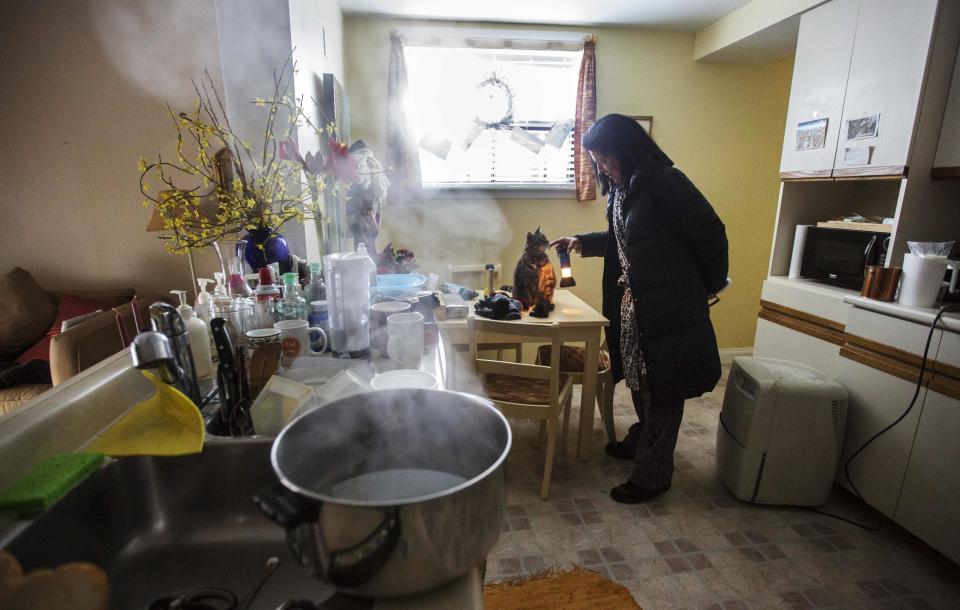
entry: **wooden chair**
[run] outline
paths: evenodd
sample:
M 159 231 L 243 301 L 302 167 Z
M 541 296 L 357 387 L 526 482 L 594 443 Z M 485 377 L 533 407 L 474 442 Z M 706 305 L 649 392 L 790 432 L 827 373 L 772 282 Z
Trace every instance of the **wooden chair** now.
M 483 277 L 486 264 L 448 264 L 446 281 L 475 290 L 483 294 Z M 480 347 L 480 351 L 497 350 L 497 360 L 503 360 L 503 350 L 513 350 L 516 362 L 523 362 L 522 343 L 499 344 L 485 344 Z M 502 264 L 494 263 L 494 285 L 498 290 L 501 285 Z
M 600 349 L 598 366 L 596 399 L 605 428 L 607 437 L 610 442 L 617 442 L 617 437 L 613 417 L 613 401 L 615 384 L 613 378 L 610 357 L 605 340 Z M 584 351 L 582 347 L 570 346 L 561 346 L 560 369 L 562 374 L 570 377 L 575 385 L 582 385 L 583 381 L 584 361 Z M 535 363 L 542 365 L 551 365 L 551 355 L 554 351 L 551 345 L 543 345 L 538 348 Z
M 483 286 L 482 286 L 485 264 L 461 264 L 459 265 L 449 264 L 446 281 L 470 288 L 482 292 Z M 499 289 L 502 269 L 501 263 L 494 263 L 495 287 Z
M 560 374 L 559 359 L 548 366 L 479 358 L 477 338 L 478 334 L 522 342 L 548 342 L 557 353 L 562 347 L 559 324 L 539 324 L 510 321 L 496 321 L 473 317 L 468 320 L 469 354 L 477 379 L 482 385 L 482 391 L 507 418 L 535 419 L 545 423 L 546 433 L 545 463 L 540 498 L 547 500 L 556 450 L 559 412 L 563 410 L 561 449 L 565 455 L 572 396 L 572 379 Z

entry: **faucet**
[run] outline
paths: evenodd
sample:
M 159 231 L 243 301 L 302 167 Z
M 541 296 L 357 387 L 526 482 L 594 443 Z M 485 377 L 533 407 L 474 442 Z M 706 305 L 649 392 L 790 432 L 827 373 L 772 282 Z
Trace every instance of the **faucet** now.
M 139 369 L 152 368 L 160 368 L 160 374 L 163 381 L 176 387 L 198 406 L 202 401 L 185 324 L 176 309 L 167 303 L 159 302 L 150 305 L 149 312 L 155 330 L 141 332 L 134 338 L 132 354 L 135 367 Z
M 189 397 L 191 389 L 184 371 L 178 365 L 169 339 L 161 333 L 154 331 L 143 331 L 133 339 L 131 355 L 135 368 L 142 370 L 159 370 L 159 376 L 162 381 L 175 387 Z

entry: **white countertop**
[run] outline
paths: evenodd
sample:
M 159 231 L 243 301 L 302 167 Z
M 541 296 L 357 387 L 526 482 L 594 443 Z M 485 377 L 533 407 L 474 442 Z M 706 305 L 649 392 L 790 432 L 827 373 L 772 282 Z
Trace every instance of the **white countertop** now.
M 857 295 L 848 295 L 843 298 L 844 302 L 859 308 L 922 324 L 930 325 L 941 308 L 926 308 L 901 305 L 895 302 L 887 302 L 871 299 Z M 960 333 L 960 311 L 944 314 L 938 323 L 938 327 L 954 332 Z M 960 303 L 953 306 L 960 307 Z

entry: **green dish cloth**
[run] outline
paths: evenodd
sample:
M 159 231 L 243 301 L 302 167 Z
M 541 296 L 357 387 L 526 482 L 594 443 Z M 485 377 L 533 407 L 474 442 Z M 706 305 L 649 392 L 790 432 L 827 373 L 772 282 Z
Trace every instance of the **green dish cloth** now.
M 21 512 L 28 512 L 46 509 L 94 471 L 104 461 L 104 455 L 99 453 L 56 454 L 35 467 L 0 495 L 0 512 L 14 511 Z

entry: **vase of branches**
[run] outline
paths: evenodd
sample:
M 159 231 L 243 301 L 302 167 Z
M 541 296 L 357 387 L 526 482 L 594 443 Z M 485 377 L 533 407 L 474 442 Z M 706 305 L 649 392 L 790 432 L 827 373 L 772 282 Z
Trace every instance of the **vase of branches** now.
M 256 105 L 265 109 L 266 117 L 259 150 L 241 139 L 230 122 L 219 94 L 209 73 L 193 85 L 197 96 L 192 112 L 176 112 L 168 105 L 167 110 L 176 128 L 176 152 L 174 157 L 158 155 L 155 160 L 139 159 L 140 189 L 146 198 L 143 204 L 155 207 L 163 220 L 164 230 L 160 237 L 171 252 L 185 252 L 206 247 L 223 240 L 235 240 L 245 232 L 247 262 L 255 270 L 271 262 L 289 260 L 289 248 L 280 231 L 286 222 L 312 219 L 322 227 L 328 222 L 323 209 L 324 195 L 332 191 L 346 190 L 356 175 L 356 163 L 350 159 L 332 126 L 316 127 L 304 111 L 303 99 L 292 96 L 294 64 L 289 57 L 274 75 L 273 96 L 253 100 Z M 313 128 L 327 149 L 301 157 L 293 139 L 302 127 Z M 150 184 L 154 179 L 162 185 L 157 190 Z

